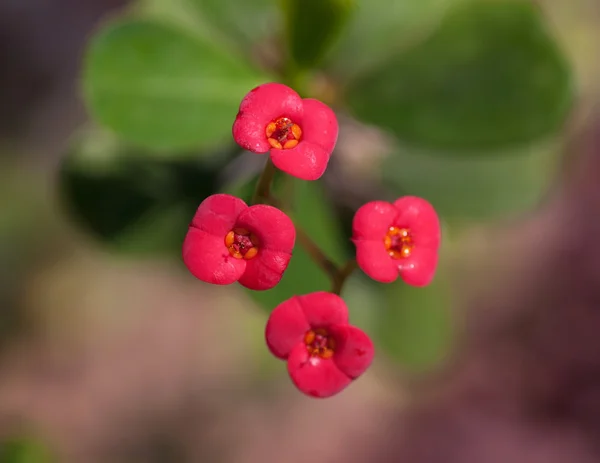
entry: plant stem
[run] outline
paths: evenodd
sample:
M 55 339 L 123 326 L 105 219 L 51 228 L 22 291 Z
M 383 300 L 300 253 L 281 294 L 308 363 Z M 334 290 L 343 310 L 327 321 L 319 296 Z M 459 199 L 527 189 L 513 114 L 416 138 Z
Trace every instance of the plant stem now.
M 296 226 L 296 234 L 298 241 L 304 248 L 314 262 L 324 270 L 332 281 L 337 281 L 340 277 L 340 272 L 336 264 L 330 260 L 315 242 L 310 237 L 304 230 Z
M 345 283 L 348 278 L 353 272 L 357 267 L 357 263 L 355 259 L 350 259 L 339 269 L 337 269 L 337 278 L 332 280 L 332 292 L 335 294 L 340 295 L 343 287 Z
M 257 182 L 256 186 L 255 191 L 252 198 L 252 204 L 256 204 L 261 203 L 268 202 L 270 195 L 270 190 L 273 179 L 276 172 L 276 169 L 269 157 Z
M 356 262 L 353 258 L 340 268 L 331 260 L 303 229 L 296 226 L 296 236 L 298 241 L 307 252 L 313 261 L 326 272 L 332 283 L 332 292 L 339 295 L 346 280 L 356 267 Z M 282 209 L 281 201 L 271 195 L 271 185 L 277 170 L 269 157 L 266 163 L 256 185 L 255 191 L 252 198 L 252 204 L 265 203 Z

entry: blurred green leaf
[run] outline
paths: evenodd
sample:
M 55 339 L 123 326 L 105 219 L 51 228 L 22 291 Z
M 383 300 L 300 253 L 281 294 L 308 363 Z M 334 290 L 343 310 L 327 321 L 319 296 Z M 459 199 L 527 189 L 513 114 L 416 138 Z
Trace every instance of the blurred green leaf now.
M 435 367 L 451 354 L 454 327 L 450 310 L 452 300 L 447 283 L 439 273 L 429 286 L 421 288 L 412 287 L 399 281 L 395 283 L 382 286 L 382 290 L 385 295 L 386 303 L 380 310 L 374 335 L 376 345 L 382 347 L 386 355 L 406 369 L 413 372 L 421 372 Z
M 52 455 L 48 448 L 40 442 L 31 438 L 25 437 L 15 437 L 0 443 L 0 463 L 51 463 L 57 461 Z
M 156 150 L 180 149 L 211 146 L 231 138 L 231 126 L 235 118 L 240 101 L 249 90 L 269 79 L 238 59 L 219 49 L 212 43 L 169 25 L 151 21 L 131 19 L 110 23 L 92 39 L 85 61 L 83 75 L 84 93 L 90 110 L 100 123 L 114 131 L 126 140 Z
M 401 1 L 379 0 L 356 0 L 356 13 L 351 16 L 347 29 L 336 46 L 329 66 L 339 82 L 347 82 L 354 77 L 383 62 L 403 50 L 413 42 L 431 29 L 444 13 L 450 5 L 463 0 L 405 0 Z
M 157 253 L 179 253 L 181 245 L 191 219 L 200 202 L 217 189 L 217 175 L 227 156 L 212 165 L 201 164 L 185 155 L 186 160 L 168 160 L 153 158 L 143 151 L 120 144 L 113 145 L 111 151 L 98 152 L 94 136 L 77 140 L 60 169 L 59 185 L 61 196 L 67 212 L 82 228 L 112 250 L 136 254 Z
M 286 176 L 279 176 L 275 190 L 282 199 L 290 200 L 294 223 L 303 229 L 326 254 L 332 260 L 337 263 L 342 263 L 347 256 L 339 226 L 331 204 L 320 186 L 317 182 L 306 182 Z M 280 303 L 296 294 L 304 294 L 312 292 L 331 289 L 331 283 L 326 273 L 314 263 L 297 240 L 292 259 L 281 281 L 275 288 L 265 291 L 248 291 L 249 295 L 262 306 L 265 310 L 270 311 Z M 255 182 L 254 178 L 253 180 L 225 190 L 230 194 L 234 194 L 247 201 L 250 200 Z
M 354 7 L 354 0 L 281 0 L 285 16 L 286 32 L 288 38 L 289 52 L 295 63 L 301 68 L 309 68 L 317 66 L 342 32 Z
M 257 44 L 260 39 L 275 35 L 281 31 L 281 27 L 277 24 L 281 21 L 277 0 L 195 0 L 190 0 L 196 8 L 198 13 L 215 32 L 228 38 L 243 50 L 247 51 Z
M 505 156 L 488 156 L 484 155 L 477 157 L 446 157 L 407 150 L 399 150 L 388 157 L 383 165 L 382 172 L 383 183 L 399 196 L 408 193 L 423 197 L 432 203 L 440 215 L 450 221 L 481 220 L 517 214 L 530 209 L 538 204 L 546 194 L 554 177 L 560 159 L 558 147 L 545 144 Z
M 473 149 L 497 148 L 528 142 L 555 132 L 564 121 L 572 100 L 571 76 L 569 66 L 546 28 L 538 6 L 526 1 L 509 0 L 465 4 L 454 7 L 431 36 L 417 46 L 395 56 L 351 85 L 347 94 L 350 107 L 361 120 L 386 128 L 406 142 L 416 145 L 468 153 Z

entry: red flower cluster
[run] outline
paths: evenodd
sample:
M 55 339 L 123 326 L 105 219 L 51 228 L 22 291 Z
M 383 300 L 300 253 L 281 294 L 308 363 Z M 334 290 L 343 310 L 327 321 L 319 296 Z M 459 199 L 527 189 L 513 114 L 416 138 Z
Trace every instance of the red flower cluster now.
M 284 212 L 272 206 L 260 204 L 248 206 L 243 200 L 227 194 L 215 194 L 202 201 L 193 218 L 183 244 L 183 261 L 193 275 L 204 282 L 220 285 L 227 285 L 236 282 L 252 290 L 269 290 L 279 283 L 291 259 L 296 236 L 294 224 Z M 326 291 L 291 297 L 273 310 L 267 323 L 265 335 L 268 348 L 274 356 L 287 361 L 288 374 L 299 390 L 312 397 L 329 397 L 340 392 L 368 369 L 374 357 L 373 343 L 363 331 L 349 324 L 347 305 L 338 295 Z M 273 164 L 282 171 L 305 180 L 316 180 L 323 175 L 337 140 L 338 126 L 335 114 L 328 106 L 314 99 L 303 99 L 293 90 L 281 84 L 269 83 L 255 88 L 243 100 L 233 126 L 233 138 L 243 148 L 256 153 L 270 153 Z M 358 265 L 372 279 L 385 283 L 394 282 L 399 275 L 408 285 L 423 286 L 431 283 L 436 269 L 440 242 L 440 223 L 433 207 L 424 199 L 408 196 L 391 203 L 380 201 L 368 202 L 356 212 L 353 222 L 353 237 Z
M 355 379 L 365 372 L 372 362 L 374 354 L 374 347 L 368 336 L 361 330 L 348 324 L 348 310 L 344 301 L 337 295 L 326 292 L 316 292 L 306 295 L 293 297 L 282 303 L 273 310 L 267 323 L 265 335 L 267 344 L 273 355 L 286 361 L 290 377 L 299 390 L 310 396 L 324 398 L 336 394 L 345 388 Z
M 336 144 L 338 135 L 338 123 L 334 112 L 326 104 L 314 99 L 302 99 L 293 89 L 278 83 L 268 83 L 253 89 L 242 101 L 233 126 L 233 136 L 237 144 L 249 151 L 262 154 L 269 152 L 274 165 L 281 170 L 295 177 L 305 180 L 318 180 L 326 170 L 330 156 Z

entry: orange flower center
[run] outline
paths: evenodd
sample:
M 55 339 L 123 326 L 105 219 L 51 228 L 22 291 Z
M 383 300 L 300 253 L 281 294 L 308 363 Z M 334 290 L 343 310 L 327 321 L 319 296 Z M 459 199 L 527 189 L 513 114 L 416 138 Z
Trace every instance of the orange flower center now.
M 265 133 L 269 143 L 273 148 L 280 149 L 291 149 L 297 146 L 302 136 L 302 131 L 299 125 L 295 124 L 292 120 L 286 117 L 281 117 L 275 120 L 274 120 L 268 124 L 265 130 Z
M 405 228 L 399 228 L 391 226 L 389 229 L 384 239 L 384 244 L 388 253 L 393 259 L 397 259 L 409 257 L 414 246 L 414 242 L 409 229 Z
M 308 351 L 311 356 L 318 356 L 324 359 L 330 358 L 334 355 L 335 347 L 335 342 L 325 329 L 321 328 L 307 331 L 304 337 L 304 341 Z
M 258 252 L 258 245 L 259 243 L 257 237 L 244 228 L 233 228 L 225 237 L 225 245 L 233 257 L 239 259 L 250 259 L 256 256 Z

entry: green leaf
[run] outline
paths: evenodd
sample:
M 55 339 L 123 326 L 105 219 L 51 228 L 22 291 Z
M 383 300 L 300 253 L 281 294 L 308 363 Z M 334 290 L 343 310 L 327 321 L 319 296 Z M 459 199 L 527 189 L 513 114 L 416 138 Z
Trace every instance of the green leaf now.
M 296 226 L 301 227 L 325 253 L 328 257 L 338 264 L 342 263 L 347 256 L 343 241 L 348 238 L 342 237 L 335 213 L 328 199 L 317 182 L 306 182 L 283 175 L 275 188 L 280 198 L 291 202 L 294 222 Z M 312 292 L 331 289 L 331 283 L 326 273 L 314 263 L 298 241 L 296 241 L 292 259 L 281 281 L 275 288 L 265 291 L 248 291 L 248 294 L 266 310 L 270 312 L 275 306 L 296 294 L 304 294 Z M 234 194 L 247 201 L 251 197 L 255 181 L 253 180 L 226 190 L 229 194 Z
M 354 0 L 283 0 L 282 3 L 285 16 L 286 31 L 288 39 L 289 50 L 291 57 L 300 68 L 311 68 L 319 64 L 341 33 L 349 18 L 354 6 Z
M 277 7 L 277 0 L 230 0 L 226 1 L 220 0 L 190 0 L 196 8 L 198 13 L 215 32 L 224 35 L 243 50 L 248 51 L 262 39 L 281 32 L 279 24 L 281 20 L 279 11 Z
M 391 58 L 381 66 L 351 84 L 347 94 L 349 105 L 358 118 L 389 130 L 405 142 L 422 147 L 453 150 L 460 154 L 467 154 L 480 149 L 500 148 L 528 142 L 555 133 L 563 124 L 572 100 L 571 75 L 569 67 L 544 23 L 538 7 L 531 2 L 507 0 L 464 4 L 453 8 L 430 37 L 416 46 Z
M 502 156 L 490 156 L 484 153 L 476 157 L 447 157 L 408 150 L 400 150 L 390 155 L 382 165 L 382 177 L 385 184 L 397 195 L 411 194 L 423 197 L 431 202 L 439 213 L 447 220 L 455 222 L 475 220 L 486 220 L 518 214 L 530 209 L 539 204 L 548 191 L 561 158 L 559 148 L 550 144 L 544 144 Z
M 352 78 L 381 63 L 403 50 L 418 38 L 431 29 L 444 13 L 448 7 L 460 0 L 405 0 L 401 1 L 379 0 L 356 0 L 356 9 L 358 14 L 353 14 L 347 27 L 347 32 L 343 34 L 335 49 L 330 65 L 330 72 L 335 73 L 335 80 L 341 82 L 349 82 Z
M 430 286 L 418 288 L 399 282 L 383 286 L 386 302 L 376 317 L 377 325 L 374 334 L 376 346 L 381 346 L 388 357 L 400 364 L 402 368 L 416 373 L 431 369 L 437 366 L 447 358 L 451 352 L 453 339 L 453 323 L 450 310 L 452 297 L 444 277 L 439 272 Z
M 0 462 L 5 463 L 51 463 L 57 461 L 46 446 L 42 443 L 29 437 L 16 437 L 0 442 Z
M 114 144 L 110 151 L 98 152 L 97 147 L 97 131 L 78 140 L 64 159 L 59 175 L 59 189 L 65 210 L 80 227 L 111 250 L 137 255 L 150 254 L 161 254 L 178 255 L 191 218 L 201 201 L 216 190 L 216 178 L 222 164 L 203 165 L 185 155 L 186 160 L 164 160 L 150 157 L 143 151 L 120 144 Z M 221 164 L 227 159 L 224 155 Z
M 117 21 L 107 25 L 92 40 L 86 56 L 83 73 L 84 95 L 91 113 L 101 124 L 117 133 L 124 139 L 155 150 L 183 149 L 194 147 L 209 147 L 230 139 L 232 126 L 241 100 L 249 90 L 269 79 L 238 59 L 228 55 L 211 43 L 169 25 L 151 21 L 130 19 Z

